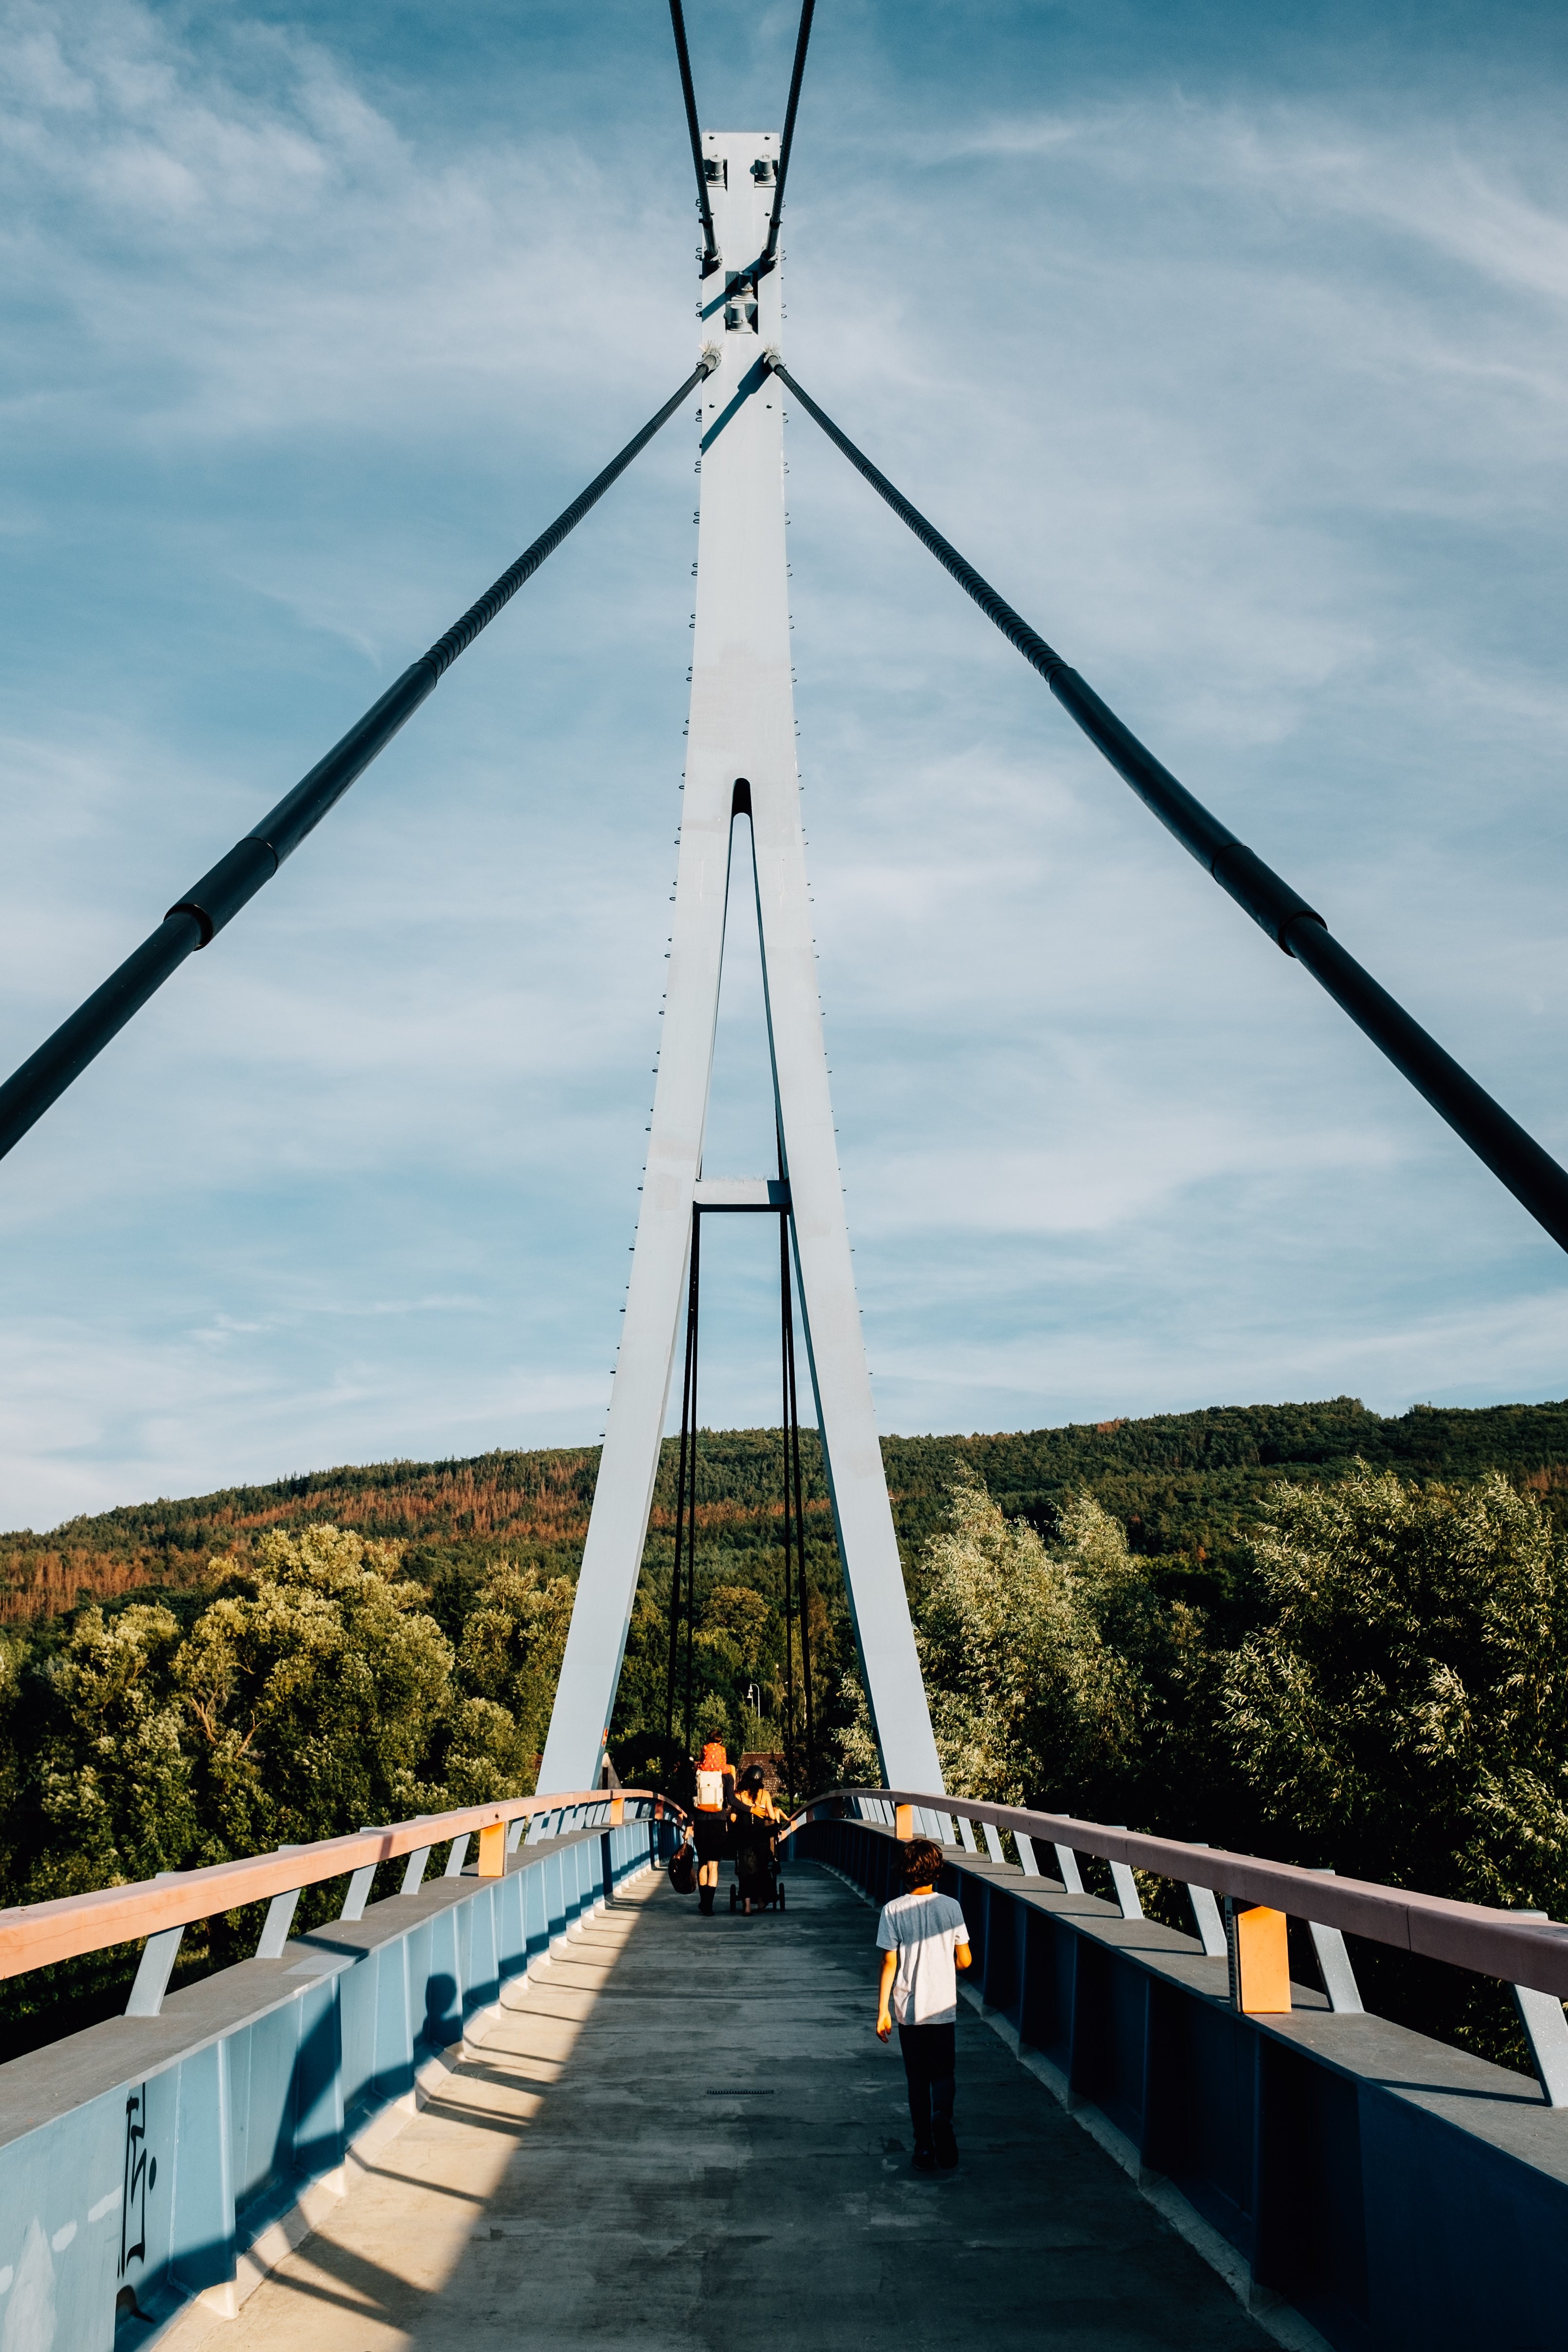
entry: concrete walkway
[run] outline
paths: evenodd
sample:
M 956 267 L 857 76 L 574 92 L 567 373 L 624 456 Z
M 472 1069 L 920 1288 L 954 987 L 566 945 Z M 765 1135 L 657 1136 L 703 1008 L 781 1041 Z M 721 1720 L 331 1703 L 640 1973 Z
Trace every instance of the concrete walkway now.
M 913 2175 L 901 2063 L 873 2036 L 873 1913 L 844 1885 L 815 1865 L 789 1873 L 788 1915 L 704 1919 L 660 1877 L 642 1880 L 540 1977 L 508 1990 L 508 2007 L 431 2104 L 384 2147 L 322 2227 L 256 2291 L 234 2322 L 192 2313 L 164 2339 L 172 2352 L 220 2343 L 227 2352 L 483 2352 L 591 2344 L 608 2352 L 730 2352 L 737 2347 L 875 2347 L 1097 2352 L 1267 2352 L 1268 2340 L 1225 2287 L 973 2011 L 960 2006 L 956 2174 Z

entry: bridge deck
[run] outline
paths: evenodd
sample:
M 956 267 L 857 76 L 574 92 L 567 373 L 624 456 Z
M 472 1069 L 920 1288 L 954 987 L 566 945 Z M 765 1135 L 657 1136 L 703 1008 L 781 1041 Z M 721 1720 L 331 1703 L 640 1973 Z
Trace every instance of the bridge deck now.
M 227 2321 L 193 2312 L 166 2338 L 171 2352 L 217 2340 L 234 2352 L 369 2352 L 594 2345 L 660 2352 L 729 2347 L 754 2335 L 770 2346 L 944 2347 L 977 2339 L 991 2352 L 1058 2344 L 1083 2352 L 1240 2352 L 1268 2340 L 1222 2285 L 973 2011 L 959 2011 L 958 2173 L 912 2175 L 901 2063 L 871 2032 L 873 1916 L 862 1901 L 825 1871 L 802 1864 L 789 1874 L 788 1916 L 704 1920 L 659 1877 L 640 1881 L 541 1978 L 509 1990 L 507 2009 L 429 2105 L 374 2157 L 348 2200 Z

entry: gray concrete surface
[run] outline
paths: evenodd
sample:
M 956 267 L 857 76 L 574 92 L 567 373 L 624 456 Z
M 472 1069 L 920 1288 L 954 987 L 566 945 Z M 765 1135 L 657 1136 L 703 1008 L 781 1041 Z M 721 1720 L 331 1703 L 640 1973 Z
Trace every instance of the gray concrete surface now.
M 803 1864 L 789 1874 L 788 1915 L 703 1919 L 660 1878 L 645 1879 L 510 2005 L 442 2094 L 390 2144 L 327 2223 L 258 2288 L 232 2322 L 193 2314 L 167 2341 L 172 2352 L 215 2341 L 235 2352 L 448 2352 L 594 2344 L 605 2352 L 723 2352 L 750 2343 L 786 2347 L 1073 2347 L 1075 2352 L 1261 2352 L 1268 2340 L 1222 2284 L 976 2015 L 959 2011 L 956 2174 L 913 2175 L 901 2064 L 873 2034 L 873 1913 L 828 1874 Z

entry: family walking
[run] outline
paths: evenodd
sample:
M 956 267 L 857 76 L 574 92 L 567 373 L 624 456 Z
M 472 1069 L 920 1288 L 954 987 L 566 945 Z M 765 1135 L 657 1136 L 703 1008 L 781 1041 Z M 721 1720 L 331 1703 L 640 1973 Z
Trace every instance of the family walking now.
M 723 1745 L 710 1741 L 704 1748 L 695 1776 L 693 1844 L 695 1848 L 700 1914 L 713 1915 L 721 1862 L 728 1857 L 735 1863 L 735 1880 L 730 1891 L 730 1908 L 749 1915 L 771 1905 L 782 1910 L 785 1901 L 777 1866 L 778 1833 L 781 1819 L 767 1787 L 764 1771 L 754 1764 L 735 1779 Z
M 902 1847 L 901 1874 L 905 1891 L 886 1903 L 880 1915 L 875 1939 L 881 1957 L 875 2032 L 885 2043 L 897 2028 L 914 2135 L 914 2168 L 920 2171 L 951 2170 L 959 2162 L 954 2126 L 957 1974 L 972 1963 L 965 1915 L 957 1900 L 938 1891 L 944 1862 L 941 1847 L 928 1838 L 915 1838 Z M 682 1891 L 690 1892 L 693 1852 L 701 1915 L 713 1916 L 721 1860 L 734 1858 L 730 1910 L 785 1906 L 776 1859 L 780 1819 L 759 1768 L 753 1766 L 735 1779 L 722 1744 L 711 1741 L 704 1748 L 693 1778 L 691 1838 L 671 1863 L 671 1877 Z

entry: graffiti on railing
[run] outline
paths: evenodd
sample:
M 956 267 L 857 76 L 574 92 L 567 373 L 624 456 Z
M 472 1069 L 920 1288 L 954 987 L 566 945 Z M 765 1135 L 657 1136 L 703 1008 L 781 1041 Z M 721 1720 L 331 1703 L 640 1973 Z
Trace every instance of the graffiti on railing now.
M 119 2275 L 123 2277 L 131 2263 L 146 2261 L 146 2199 L 157 2180 L 157 2159 L 146 2147 L 146 2084 L 127 2096 L 121 2216 L 121 2234 Z

